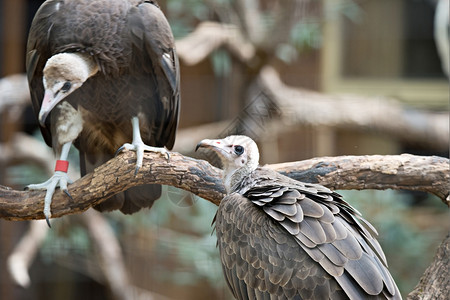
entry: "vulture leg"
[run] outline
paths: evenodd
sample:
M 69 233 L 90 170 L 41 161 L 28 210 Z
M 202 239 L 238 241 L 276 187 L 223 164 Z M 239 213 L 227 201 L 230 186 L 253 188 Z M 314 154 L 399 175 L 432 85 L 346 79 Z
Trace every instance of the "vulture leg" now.
M 60 159 L 57 163 L 54 174 L 51 178 L 44 182 L 39 184 L 32 184 L 27 186 L 28 189 L 36 190 L 41 189 L 46 189 L 46 194 L 44 204 L 44 213 L 48 226 L 51 227 L 50 224 L 49 219 L 51 216 L 51 210 L 50 208 L 52 200 L 53 195 L 57 186 L 58 186 L 64 191 L 67 196 L 72 197 L 68 191 L 67 184 L 72 182 L 68 176 L 67 171 L 59 170 L 58 165 L 59 161 L 67 162 L 68 155 L 72 142 L 66 142 L 62 147 Z
M 128 150 L 136 151 L 137 159 L 136 164 L 135 175 L 137 174 L 143 162 L 143 157 L 144 151 L 148 151 L 162 153 L 160 154 L 166 155 L 168 160 L 170 159 L 169 153 L 164 147 L 158 148 L 160 147 L 154 147 L 146 145 L 142 140 L 140 132 L 139 122 L 139 118 L 135 116 L 131 118 L 133 134 L 133 139 L 131 144 L 127 143 L 122 146 L 117 150 L 116 154 L 120 152 L 125 149 Z

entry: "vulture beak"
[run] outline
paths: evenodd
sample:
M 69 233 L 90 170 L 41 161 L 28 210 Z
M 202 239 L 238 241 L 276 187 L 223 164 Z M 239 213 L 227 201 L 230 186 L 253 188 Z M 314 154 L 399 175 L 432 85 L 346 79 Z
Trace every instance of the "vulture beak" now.
M 200 148 L 207 148 L 212 150 L 218 154 L 220 156 L 228 159 L 231 157 L 232 153 L 232 145 L 231 145 L 224 140 L 218 139 L 210 140 L 212 139 L 204 139 L 197 144 L 195 151 L 196 151 Z
M 44 96 L 38 119 L 39 119 L 40 126 L 45 127 L 45 120 L 56 105 L 63 100 L 66 95 L 66 94 L 60 92 L 58 93 L 54 96 L 52 91 L 48 90 L 46 90 Z
M 218 149 L 222 149 L 224 144 L 221 140 L 217 140 L 205 139 L 198 143 L 195 149 L 196 152 L 199 148 L 208 148 L 217 151 Z

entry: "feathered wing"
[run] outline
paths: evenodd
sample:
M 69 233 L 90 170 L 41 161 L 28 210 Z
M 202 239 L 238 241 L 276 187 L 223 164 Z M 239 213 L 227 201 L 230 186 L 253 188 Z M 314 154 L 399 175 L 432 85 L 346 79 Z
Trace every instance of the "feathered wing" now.
M 44 96 L 43 75 L 43 70 L 46 62 L 52 55 L 50 42 L 49 38 L 54 24 L 54 18 L 59 9 L 60 1 L 47 1 L 40 7 L 33 20 L 33 23 L 30 30 L 28 38 L 26 58 L 26 66 L 27 74 L 33 109 L 37 120 Z M 47 118 L 45 127 L 40 126 L 41 131 L 45 141 L 50 146 L 52 146 L 52 139 L 50 129 L 50 118 Z
M 216 229 L 222 265 L 226 280 L 236 299 L 330 299 L 346 299 L 345 295 L 336 282 L 332 280 L 332 276 L 328 274 L 319 266 L 313 260 L 284 229 L 246 198 L 238 193 L 233 193 L 222 200 L 216 219 Z
M 133 95 L 135 105 L 139 106 L 141 110 L 138 115 L 141 122 L 140 127 L 141 136 L 144 142 L 149 145 L 159 147 L 166 146 L 169 150 L 173 147 L 179 116 L 180 94 L 179 88 L 180 80 L 178 57 L 175 50 L 175 43 L 169 24 L 160 9 L 152 3 L 144 2 L 134 7 L 131 7 L 128 13 L 126 26 L 128 26 L 129 40 L 132 49 L 130 66 L 130 70 L 134 70 L 131 75 L 130 88 L 134 90 Z M 161 185 L 144 185 L 131 188 L 124 192 L 114 196 L 96 207 L 99 211 L 107 211 L 118 209 L 127 214 L 136 212 L 144 207 L 150 207 L 161 195 Z M 105 159 L 98 162 L 103 163 Z
M 268 170 L 257 169 L 253 185 L 240 193 L 230 194 L 222 200 L 216 218 L 216 228 L 225 276 L 230 287 L 237 299 L 247 299 L 247 294 L 252 299 L 265 299 L 274 294 L 279 299 L 340 299 L 401 299 L 398 289 L 387 269 L 384 255 L 378 243 L 373 236 L 375 229 L 360 217 L 358 212 L 349 205 L 337 194 L 322 186 L 301 183 Z
M 130 41 L 132 44 L 132 58 L 131 63 L 133 68 L 142 70 L 145 76 L 143 85 L 145 89 L 150 85 L 154 87 L 154 93 L 148 98 L 142 100 L 142 109 L 145 113 L 145 117 L 147 121 L 148 130 L 143 129 L 142 137 L 145 143 L 156 146 L 165 146 L 171 150 L 173 146 L 179 117 L 180 95 L 180 75 L 179 62 L 175 47 L 175 43 L 170 26 L 162 12 L 155 4 L 149 3 L 142 3 L 136 7 L 132 7 L 128 14 L 127 24 L 129 28 L 130 36 Z
M 27 70 L 33 106 L 36 116 L 38 116 L 44 95 L 43 78 L 43 70 L 46 62 L 53 55 L 60 52 L 82 52 L 91 54 L 99 65 L 100 73 L 84 82 L 83 86 L 65 99 L 75 107 L 83 107 L 83 130 L 74 144 L 80 151 L 81 172 L 83 176 L 111 158 L 118 148 L 132 139 L 131 117 L 137 115 L 140 120 L 141 135 L 144 143 L 151 146 L 173 148 L 178 121 L 180 96 L 179 89 L 179 67 L 172 34 L 168 22 L 159 8 L 150 1 L 105 1 L 104 5 L 90 1 L 55 1 L 45 1 L 36 15 L 29 36 L 27 48 Z M 125 213 L 133 213 L 143 207 L 150 207 L 154 201 L 160 197 L 162 188 L 158 185 L 147 185 L 129 189 L 125 193 L 114 196 L 97 207 L 101 211 L 120 209 Z M 52 136 L 52 117 L 46 118 L 46 127 L 40 127 L 45 140 L 49 146 L 58 145 L 57 136 Z M 86 29 L 82 28 L 85 23 L 91 25 Z M 97 21 L 102 26 L 93 26 Z M 90 10 L 90 4 L 96 9 Z

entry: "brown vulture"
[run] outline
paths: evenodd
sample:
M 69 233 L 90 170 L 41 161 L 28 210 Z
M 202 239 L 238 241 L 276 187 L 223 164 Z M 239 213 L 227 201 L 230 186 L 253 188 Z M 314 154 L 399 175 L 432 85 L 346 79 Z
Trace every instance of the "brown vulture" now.
M 168 155 L 164 147 L 171 149 L 174 143 L 179 114 L 180 97 L 179 86 L 179 65 L 171 29 L 165 17 L 155 1 L 127 0 L 48 0 L 40 7 L 33 20 L 28 39 L 26 66 L 33 107 L 40 124 L 42 133 L 47 144 L 52 147 L 59 158 L 56 163 L 55 174 L 46 182 L 29 186 L 30 189 L 47 189 L 44 212 L 48 222 L 52 196 L 57 185 L 68 194 L 67 158 L 72 142 L 79 150 L 82 176 L 114 156 L 119 147 L 137 151 L 136 173 L 142 164 L 144 150 L 157 151 Z M 132 188 L 111 198 L 97 206 L 100 211 L 119 209 L 124 213 L 133 213 L 144 207 L 149 207 L 161 195 L 161 187 L 157 185 L 146 185 Z
M 352 207 L 338 194 L 321 185 L 304 183 L 289 178 L 269 169 L 259 167 L 259 153 L 256 143 L 246 136 L 230 136 L 220 140 L 203 140 L 197 146 L 211 149 L 220 157 L 224 171 L 224 184 L 228 195 L 220 203 L 215 219 L 215 226 L 223 271 L 228 285 L 236 299 L 400 299 L 401 295 L 387 268 L 386 258 L 376 238 L 376 230 Z

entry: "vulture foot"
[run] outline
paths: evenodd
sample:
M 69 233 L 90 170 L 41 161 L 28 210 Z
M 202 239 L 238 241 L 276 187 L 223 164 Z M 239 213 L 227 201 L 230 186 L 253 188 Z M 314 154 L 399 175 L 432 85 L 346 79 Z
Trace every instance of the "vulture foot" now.
M 135 175 L 137 174 L 142 165 L 143 161 L 143 157 L 144 151 L 148 151 L 160 153 L 167 156 L 167 160 L 170 161 L 170 157 L 169 153 L 167 149 L 163 147 L 155 147 L 147 145 L 144 143 L 141 137 L 139 123 L 139 118 L 135 116 L 131 119 L 133 134 L 133 139 L 132 143 L 126 143 L 122 146 L 116 151 L 116 155 L 125 149 L 128 150 L 136 151 L 137 159 L 136 164 Z
M 71 200 L 72 198 L 67 187 L 68 183 L 72 183 L 66 172 L 56 171 L 52 177 L 46 181 L 42 183 L 38 184 L 32 184 L 27 186 L 27 189 L 32 190 L 41 190 L 46 189 L 46 194 L 44 202 L 44 208 L 43 212 L 45 216 L 48 226 L 51 227 L 50 224 L 49 219 L 51 216 L 51 212 L 50 205 L 51 207 L 52 198 L 57 186 L 59 186 Z
M 167 160 L 170 161 L 170 156 L 169 152 L 166 148 L 162 147 L 154 147 L 146 145 L 142 142 L 138 142 L 140 143 L 135 143 L 131 144 L 127 143 L 122 146 L 116 151 L 116 155 L 122 151 L 125 150 L 131 150 L 136 152 L 137 157 L 135 173 L 136 176 L 139 170 L 142 166 L 143 160 L 143 155 L 145 151 L 155 152 L 160 153 L 167 156 Z

